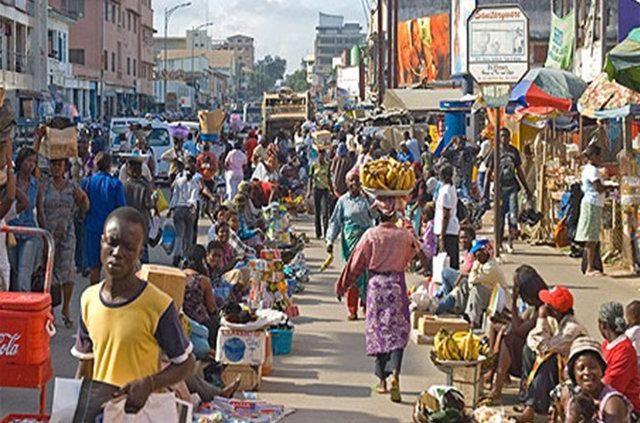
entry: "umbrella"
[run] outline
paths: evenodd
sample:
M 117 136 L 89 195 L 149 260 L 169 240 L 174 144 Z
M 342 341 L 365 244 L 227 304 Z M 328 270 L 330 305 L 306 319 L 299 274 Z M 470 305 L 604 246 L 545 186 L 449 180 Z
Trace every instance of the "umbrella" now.
M 615 81 L 611 81 L 606 73 L 602 73 L 592 82 L 578 101 L 578 110 L 584 115 L 591 118 L 599 118 L 623 116 L 628 114 L 628 107 L 634 105 L 640 105 L 640 93 L 632 90 L 621 85 Z
M 574 104 L 580 97 L 586 89 L 587 85 L 584 81 L 577 76 L 569 72 L 563 70 L 547 68 L 534 68 L 528 72 L 525 76 L 513 89 L 510 96 L 510 109 L 527 108 L 531 108 L 536 111 L 536 114 L 545 114 L 554 110 L 565 111 L 571 111 Z
M 635 28 L 629 34 L 626 39 L 612 49 L 608 54 L 604 70 L 610 77 L 620 84 L 635 91 L 640 91 L 640 28 Z

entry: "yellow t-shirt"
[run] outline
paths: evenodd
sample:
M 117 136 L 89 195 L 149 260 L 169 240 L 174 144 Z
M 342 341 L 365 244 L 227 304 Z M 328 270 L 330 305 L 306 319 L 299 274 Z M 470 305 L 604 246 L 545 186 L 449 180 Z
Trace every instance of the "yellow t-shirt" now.
M 81 318 L 76 343 L 71 353 L 79 359 L 93 359 L 93 379 L 115 385 L 122 386 L 134 380 L 154 374 L 159 371 L 161 353 L 165 353 L 172 362 L 179 364 L 187 359 L 192 349 L 190 342 L 184 335 L 175 305 L 170 297 L 151 284 L 144 283 L 136 294 L 126 303 L 114 305 L 106 303 L 100 295 L 104 282 L 87 288 L 83 293 L 81 299 Z

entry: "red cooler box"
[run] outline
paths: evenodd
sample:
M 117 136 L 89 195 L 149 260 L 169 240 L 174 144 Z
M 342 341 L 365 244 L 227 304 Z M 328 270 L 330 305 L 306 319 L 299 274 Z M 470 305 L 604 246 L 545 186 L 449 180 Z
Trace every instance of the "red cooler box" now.
M 53 320 L 51 313 L 51 296 L 47 293 L 0 292 L 0 367 L 11 366 L 23 366 L 40 365 L 50 359 L 50 336 L 46 328 Z

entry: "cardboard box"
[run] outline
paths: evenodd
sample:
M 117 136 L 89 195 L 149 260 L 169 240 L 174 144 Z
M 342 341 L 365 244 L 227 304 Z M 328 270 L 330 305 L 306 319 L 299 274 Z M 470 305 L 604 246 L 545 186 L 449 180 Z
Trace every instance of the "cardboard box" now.
M 417 310 L 413 310 L 410 315 L 411 328 L 414 329 L 418 329 L 418 325 L 420 317 L 431 314 L 429 312 Z
M 262 366 L 238 365 L 229 364 L 224 366 L 221 372 L 221 377 L 225 387 L 226 386 L 234 382 L 237 377 L 240 377 L 239 391 L 258 391 L 261 385 L 262 373 Z
M 140 273 L 140 278 L 154 285 L 172 298 L 175 303 L 178 310 L 181 310 L 183 305 L 186 285 L 186 275 L 182 270 L 172 267 L 148 264 L 142 266 Z
M 464 319 L 456 317 L 452 317 L 429 315 L 422 315 L 418 321 L 418 330 L 422 335 L 435 336 L 440 329 L 444 329 L 451 333 L 454 333 L 460 331 L 465 331 L 469 330 L 469 323 Z
M 264 330 L 258 331 L 249 331 L 239 330 L 221 327 L 218 332 L 216 351 L 216 360 L 223 364 L 261 365 L 265 362 L 266 354 L 266 334 Z

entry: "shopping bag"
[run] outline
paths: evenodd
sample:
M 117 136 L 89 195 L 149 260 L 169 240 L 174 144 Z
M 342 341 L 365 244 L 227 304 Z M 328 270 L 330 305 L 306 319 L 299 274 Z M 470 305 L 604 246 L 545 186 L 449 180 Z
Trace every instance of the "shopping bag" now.
M 149 230 L 148 237 L 150 247 L 155 247 L 159 243 L 162 233 L 163 223 L 163 219 L 158 215 L 156 215 L 151 218 L 149 225 Z
M 442 252 L 438 254 L 433 258 L 433 266 L 432 279 L 434 282 L 441 283 L 443 282 L 442 274 L 444 269 L 450 267 L 450 258 L 446 252 Z
M 562 248 L 570 245 L 570 241 L 568 237 L 568 230 L 566 220 L 562 219 L 555 225 L 554 230 L 554 239 L 555 243 L 558 248 Z
M 169 208 L 169 203 L 163 193 L 161 189 L 157 189 L 153 192 L 155 193 L 157 198 L 156 201 L 156 208 L 159 214 L 160 213 L 161 213 Z
M 124 409 L 126 401 L 125 399 L 114 400 L 107 402 L 104 408 L 104 416 L 103 421 L 113 423 L 145 423 L 168 422 L 179 422 L 178 411 L 176 404 L 176 399 L 173 393 L 152 393 L 149 397 L 144 407 L 136 414 L 126 414 Z
M 173 219 L 167 218 L 169 219 L 165 219 L 163 226 L 161 239 L 161 243 L 167 255 L 171 255 L 174 249 L 176 238 L 176 232 L 175 228 L 173 224 Z

